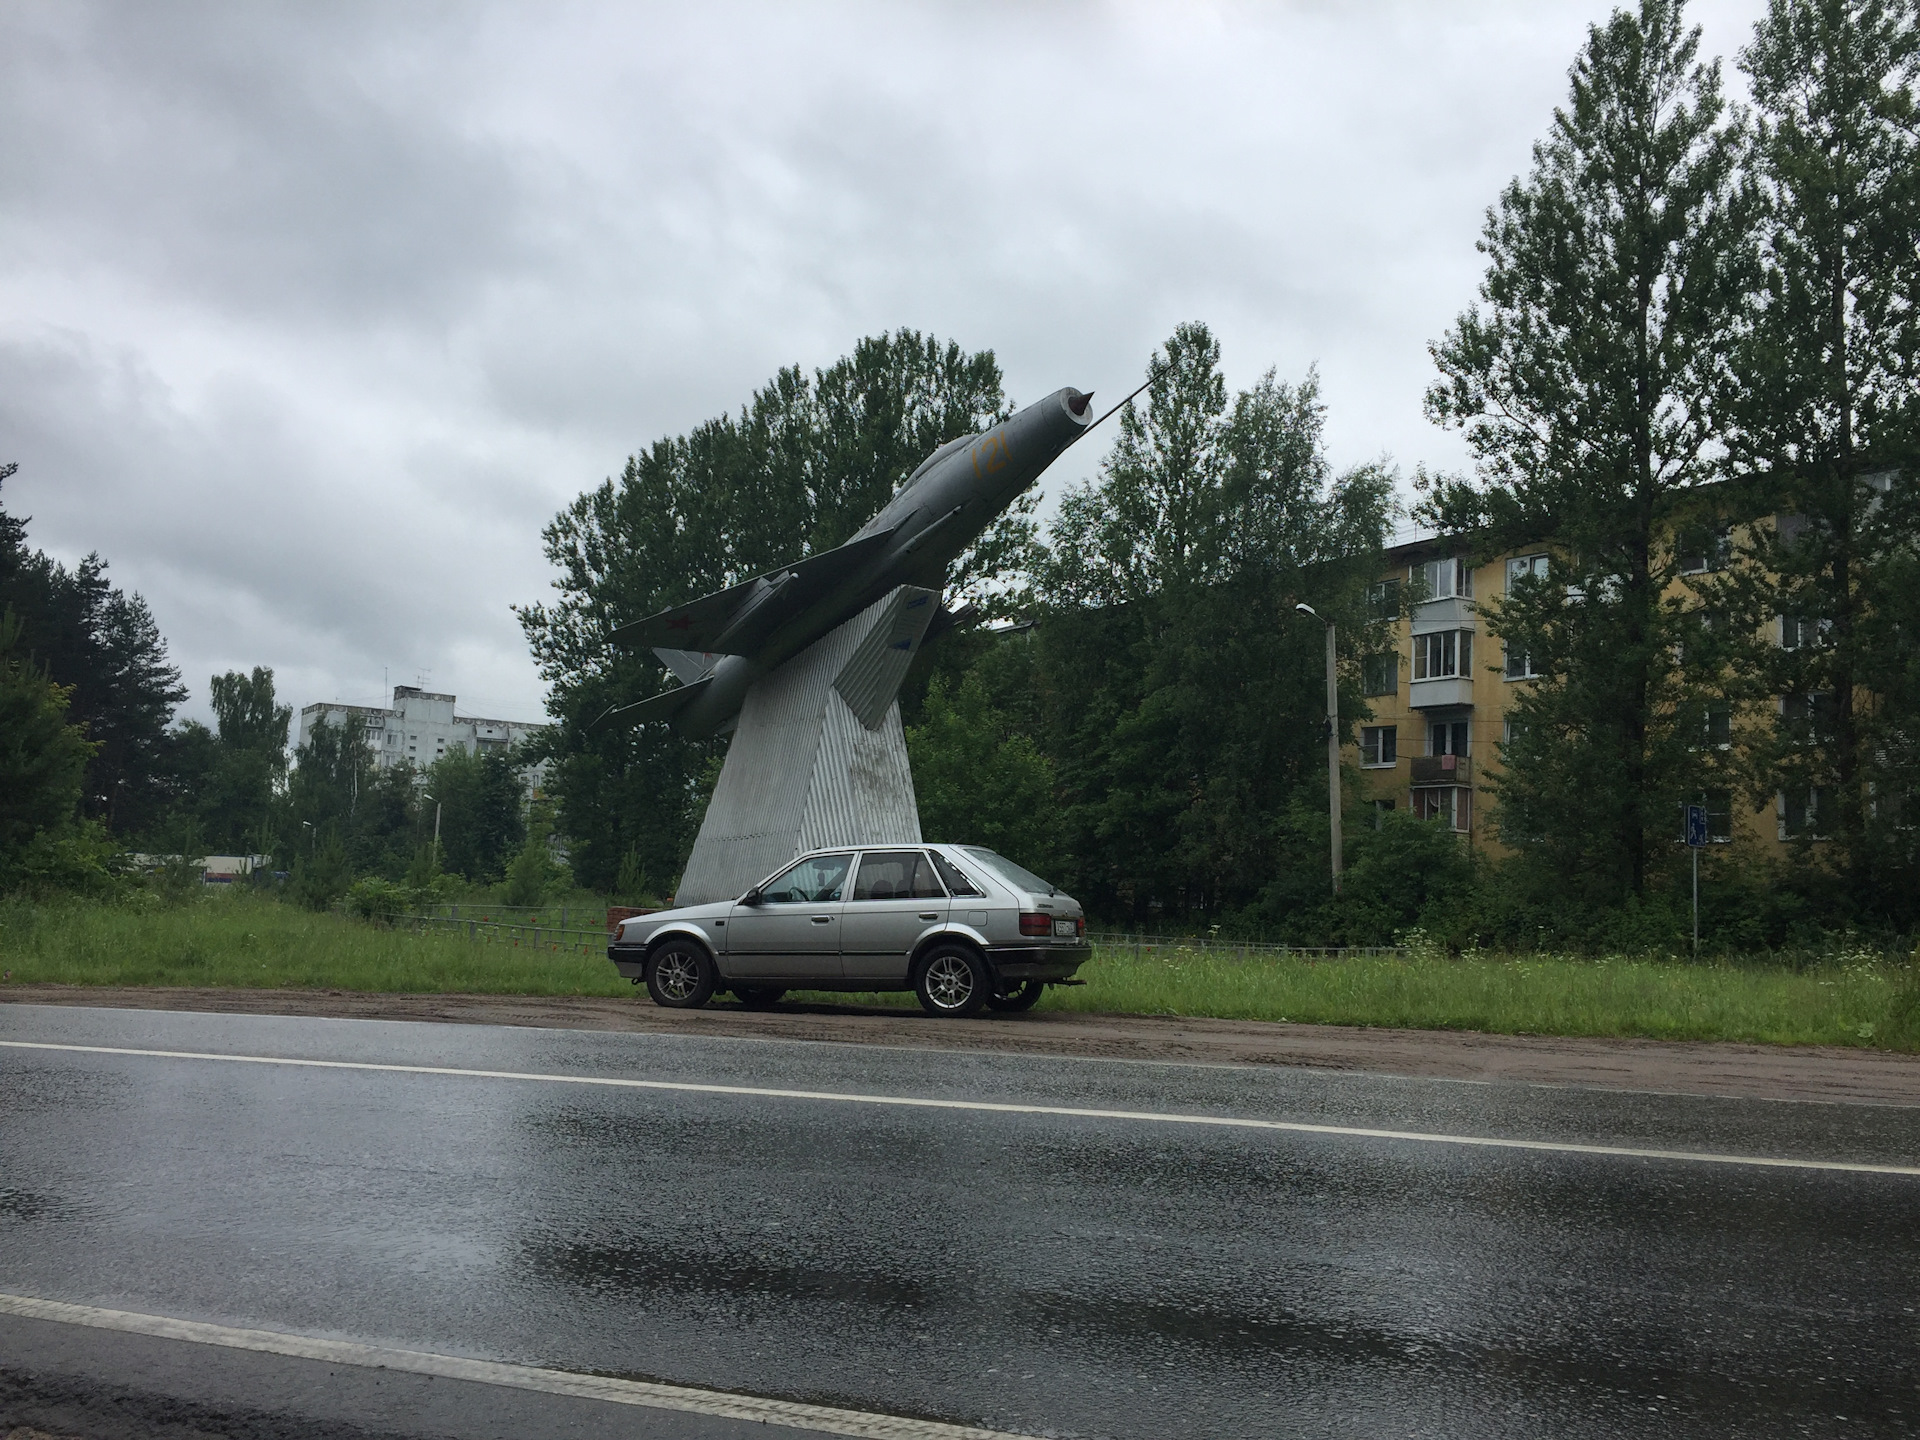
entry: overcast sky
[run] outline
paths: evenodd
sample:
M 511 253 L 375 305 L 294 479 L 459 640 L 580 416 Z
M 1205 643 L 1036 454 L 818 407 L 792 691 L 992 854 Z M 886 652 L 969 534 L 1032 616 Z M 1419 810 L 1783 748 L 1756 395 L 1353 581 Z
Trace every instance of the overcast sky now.
M 1070 383 L 1118 399 L 1175 323 L 1203 318 L 1220 334 L 1232 383 L 1321 368 L 1334 461 L 1461 467 L 1463 447 L 1421 417 L 1429 343 L 1473 296 L 1482 213 L 1545 130 L 1598 3 L 895 4 L 212 4 L 3 0 L 0 39 L 0 458 L 21 464 L 0 496 L 39 545 L 69 561 L 98 549 L 118 583 L 146 595 L 204 717 L 209 674 L 267 663 L 286 701 L 377 700 L 384 679 L 456 692 L 462 713 L 538 719 L 543 695 L 509 605 L 549 593 L 538 531 L 556 510 L 645 444 L 738 405 L 782 364 L 829 365 L 862 335 L 908 325 L 997 353 L 1018 402 Z M 1761 0 L 1699 4 L 1707 52 L 1729 56 L 1745 39 Z M 1050 493 L 1092 471 L 1102 448 L 1082 447 L 1045 479 Z

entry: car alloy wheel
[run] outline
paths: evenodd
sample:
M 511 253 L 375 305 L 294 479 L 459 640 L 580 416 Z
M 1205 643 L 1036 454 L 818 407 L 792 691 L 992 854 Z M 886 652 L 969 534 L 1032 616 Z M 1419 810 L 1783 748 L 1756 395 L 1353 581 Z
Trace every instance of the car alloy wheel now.
M 943 1016 L 973 1014 L 986 1004 L 991 992 L 991 984 L 983 963 L 969 951 L 955 946 L 939 949 L 926 959 L 920 970 L 916 987 L 923 1007 L 930 1013 Z
M 672 941 L 656 951 L 647 970 L 648 989 L 655 1003 L 665 1008 L 697 1008 L 705 1004 L 713 993 L 716 978 L 710 958 L 692 942 Z

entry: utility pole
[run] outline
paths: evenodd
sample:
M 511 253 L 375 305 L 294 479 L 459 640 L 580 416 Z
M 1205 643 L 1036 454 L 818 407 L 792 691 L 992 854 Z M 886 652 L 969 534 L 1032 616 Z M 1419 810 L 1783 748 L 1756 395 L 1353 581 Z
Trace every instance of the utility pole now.
M 1332 621 L 1325 621 L 1326 712 L 1331 850 L 1331 875 L 1333 888 L 1336 894 L 1340 891 L 1343 865 L 1342 810 L 1340 775 L 1340 748 L 1336 656 L 1336 627 Z M 1302 602 L 1295 605 L 1297 612 L 1316 619 L 1321 619 L 1312 607 Z
M 435 821 L 432 845 L 433 868 L 436 872 L 439 868 L 439 850 L 441 823 L 442 803 L 437 797 L 423 793 L 423 799 L 435 801 Z

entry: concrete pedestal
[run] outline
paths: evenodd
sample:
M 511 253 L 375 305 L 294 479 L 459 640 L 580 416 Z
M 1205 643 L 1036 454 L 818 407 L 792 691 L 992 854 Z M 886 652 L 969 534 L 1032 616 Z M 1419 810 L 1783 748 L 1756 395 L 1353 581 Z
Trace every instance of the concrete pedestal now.
M 922 838 L 896 694 L 937 606 L 937 592 L 903 585 L 756 682 L 748 691 L 722 771 L 674 900 L 683 905 L 737 897 L 799 852 L 832 845 L 916 843 Z

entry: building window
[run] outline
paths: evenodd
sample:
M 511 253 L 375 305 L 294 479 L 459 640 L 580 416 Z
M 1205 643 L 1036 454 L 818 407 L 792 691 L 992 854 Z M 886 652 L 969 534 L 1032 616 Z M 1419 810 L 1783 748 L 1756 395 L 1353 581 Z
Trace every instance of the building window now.
M 1781 697 L 1780 710 L 1782 721 L 1797 743 L 1825 744 L 1831 742 L 1837 729 L 1837 702 L 1833 692 L 1815 692 L 1808 694 L 1792 694 Z
M 1708 837 L 1711 844 L 1730 843 L 1732 836 L 1733 804 L 1731 791 L 1726 789 L 1710 789 L 1702 792 L 1701 801 L 1706 808 Z
M 1780 839 L 1803 838 L 1822 839 L 1822 826 L 1830 812 L 1831 790 L 1826 786 L 1806 786 L 1781 792 L 1778 798 Z
M 1360 734 L 1360 747 L 1363 766 L 1374 767 L 1394 766 L 1397 762 L 1397 726 L 1362 726 Z
M 1731 749 L 1733 712 L 1731 704 L 1726 702 L 1712 702 L 1707 706 L 1704 718 L 1705 742 L 1708 747 L 1723 750 Z
M 1521 737 L 1527 732 L 1527 721 L 1507 717 L 1503 722 L 1502 745 L 1509 745 Z
M 1425 562 L 1411 567 L 1410 577 L 1421 583 L 1425 592 L 1423 599 L 1472 598 L 1472 569 L 1464 557 L 1454 557 Z
M 1367 614 L 1371 621 L 1391 621 L 1400 615 L 1400 595 L 1402 584 L 1398 579 L 1389 579 L 1370 584 L 1367 593 Z
M 1373 821 L 1373 827 L 1376 831 L 1382 828 L 1384 816 L 1396 808 L 1396 802 L 1392 799 L 1376 799 L 1372 801 Z
M 1470 673 L 1472 632 L 1464 630 L 1431 632 L 1413 637 L 1413 680 L 1421 680 L 1458 677 Z
M 1540 672 L 1534 669 L 1530 653 L 1509 643 L 1505 648 L 1503 673 L 1506 680 L 1522 680 L 1538 678 Z
M 1825 643 L 1831 631 L 1831 621 L 1826 619 L 1811 620 L 1796 616 L 1781 616 L 1780 621 L 1780 643 L 1782 649 L 1791 650 L 1816 647 Z
M 1466 720 L 1432 722 L 1428 727 L 1428 754 L 1432 756 L 1451 755 L 1466 757 L 1470 752 L 1470 722 Z
M 1363 656 L 1362 665 L 1363 691 L 1369 697 L 1397 695 L 1398 657 L 1394 652 Z
M 1451 830 L 1465 832 L 1470 828 L 1471 806 L 1471 792 L 1467 787 L 1422 787 L 1411 791 L 1413 812 L 1418 819 L 1443 821 Z
M 1543 580 L 1548 576 L 1549 558 L 1545 553 L 1510 558 L 1506 564 L 1507 587 L 1511 593 L 1516 582 L 1533 576 Z
M 1683 533 L 1679 566 L 1682 574 L 1701 574 L 1725 568 L 1730 554 L 1730 527 L 1723 524 L 1693 526 Z

